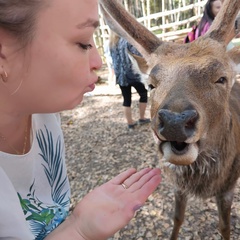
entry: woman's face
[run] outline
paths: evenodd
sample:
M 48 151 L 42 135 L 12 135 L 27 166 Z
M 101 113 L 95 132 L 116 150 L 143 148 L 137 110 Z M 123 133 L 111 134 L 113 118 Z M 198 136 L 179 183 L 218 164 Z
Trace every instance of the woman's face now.
M 98 25 L 98 5 L 97 0 L 51 0 L 48 7 L 40 11 L 37 21 L 33 40 L 27 48 L 21 51 L 15 51 L 14 54 L 10 54 L 8 60 L 8 72 L 9 77 L 8 81 L 15 81 L 15 87 L 22 81 L 22 85 L 16 93 L 11 96 L 15 101 L 18 108 L 32 113 L 36 112 L 41 113 L 56 112 L 73 108 L 81 102 L 85 93 L 93 90 L 97 80 L 97 76 L 94 71 L 100 68 L 102 63 L 93 40 L 93 34 L 95 29 Z
M 212 4 L 212 12 L 214 16 L 215 18 L 216 16 L 220 10 L 220 9 L 222 5 L 222 1 L 220 0 L 215 0 L 217 1 L 213 1 Z

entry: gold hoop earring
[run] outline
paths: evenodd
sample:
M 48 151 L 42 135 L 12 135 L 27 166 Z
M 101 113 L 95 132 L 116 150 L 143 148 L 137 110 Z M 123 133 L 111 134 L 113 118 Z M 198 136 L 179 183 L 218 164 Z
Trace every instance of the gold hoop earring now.
M 5 83 L 7 82 L 8 75 L 6 71 L 4 70 L 3 74 L 1 74 L 2 81 Z

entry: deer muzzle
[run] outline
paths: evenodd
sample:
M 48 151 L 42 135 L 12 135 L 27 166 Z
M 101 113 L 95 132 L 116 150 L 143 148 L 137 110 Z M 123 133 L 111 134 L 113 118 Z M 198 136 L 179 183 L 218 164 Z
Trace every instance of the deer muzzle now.
M 198 155 L 198 143 L 195 142 L 189 143 L 189 139 L 193 136 L 196 130 L 196 126 L 198 118 L 198 114 L 196 110 L 185 110 L 179 113 L 177 112 L 173 112 L 167 109 L 160 109 L 158 112 L 158 122 L 157 131 L 155 128 L 155 133 L 157 136 L 161 143 L 159 146 L 165 160 L 170 163 L 177 165 L 188 165 L 195 161 Z
M 186 110 L 180 113 L 173 112 L 169 110 L 165 109 L 160 109 L 158 113 L 160 123 L 159 128 L 160 134 L 166 138 L 169 141 L 183 142 L 194 134 L 196 122 L 198 117 L 197 111 L 195 110 Z

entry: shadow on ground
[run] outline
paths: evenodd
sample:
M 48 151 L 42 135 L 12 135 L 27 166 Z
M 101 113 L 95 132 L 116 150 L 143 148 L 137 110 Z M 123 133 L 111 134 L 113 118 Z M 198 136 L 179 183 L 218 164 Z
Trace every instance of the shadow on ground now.
M 136 128 L 133 132 L 128 132 L 122 111 L 122 100 L 120 95 L 104 96 L 93 96 L 85 97 L 81 105 L 77 108 L 71 111 L 62 112 L 62 124 L 65 136 L 67 164 L 72 193 L 72 208 L 88 192 L 95 187 L 105 182 L 127 168 L 134 167 L 140 169 L 148 166 L 159 167 L 159 160 L 156 148 L 150 129 L 150 124 Z M 152 240 L 162 240 L 169 239 L 172 228 L 172 218 L 174 206 L 173 193 L 173 186 L 169 185 L 163 174 L 163 179 L 157 190 L 152 194 L 144 207 L 136 213 L 135 218 L 123 229 L 114 235 L 110 240 L 143 240 L 147 239 Z M 217 229 L 218 221 L 218 216 L 214 199 L 210 199 L 204 202 L 194 199 L 190 199 L 188 205 L 184 224 L 181 229 L 179 239 L 186 240 L 194 240 L 203 239 L 210 240 L 221 239 Z M 238 240 L 240 235 L 240 189 L 237 187 L 232 210 L 232 235 L 231 239 Z M 138 98 L 136 94 L 133 94 L 133 116 L 138 120 Z

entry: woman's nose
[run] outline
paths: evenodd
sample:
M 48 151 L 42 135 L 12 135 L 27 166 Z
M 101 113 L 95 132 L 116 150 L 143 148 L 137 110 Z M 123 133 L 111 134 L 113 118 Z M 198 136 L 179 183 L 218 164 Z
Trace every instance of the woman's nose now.
M 98 51 L 96 47 L 96 46 L 92 49 L 92 53 L 90 61 L 91 67 L 92 69 L 96 69 L 96 70 L 101 68 L 102 66 L 102 60 Z

